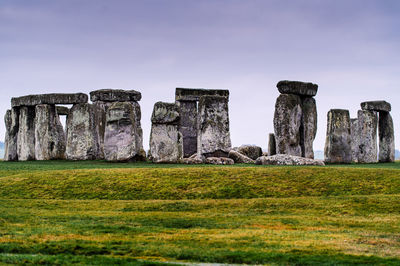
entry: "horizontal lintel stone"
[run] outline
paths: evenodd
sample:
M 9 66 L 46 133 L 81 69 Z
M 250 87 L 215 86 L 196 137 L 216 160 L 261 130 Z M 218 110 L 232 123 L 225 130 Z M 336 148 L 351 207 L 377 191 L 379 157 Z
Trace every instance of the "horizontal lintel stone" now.
M 296 94 L 296 95 L 312 97 L 316 95 L 318 90 L 318 86 L 319 85 L 308 82 L 294 81 L 283 80 L 278 82 L 277 87 L 280 93 L 285 94 Z
M 362 110 L 376 111 L 381 112 L 381 111 L 386 112 L 390 112 L 391 110 L 391 104 L 385 101 L 370 101 L 366 102 L 362 102 L 361 105 Z
M 90 92 L 90 98 L 92 102 L 100 101 L 109 102 L 121 102 L 136 101 L 140 101 L 142 97 L 141 93 L 139 91 L 133 90 L 111 89 L 102 89 Z
M 176 88 L 175 100 L 180 101 L 199 101 L 200 97 L 209 95 L 210 96 L 218 96 L 229 97 L 229 90 L 219 90 L 213 89 L 183 88 Z
M 35 106 L 41 104 L 71 104 L 88 103 L 88 96 L 83 93 L 53 93 L 51 94 L 46 94 L 30 95 L 19 97 L 15 97 L 11 99 L 11 103 L 12 107 L 27 106 Z

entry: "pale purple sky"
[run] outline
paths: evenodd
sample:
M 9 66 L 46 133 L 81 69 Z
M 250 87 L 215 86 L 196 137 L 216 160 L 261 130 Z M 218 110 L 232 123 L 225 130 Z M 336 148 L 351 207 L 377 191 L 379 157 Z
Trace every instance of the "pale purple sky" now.
M 11 97 L 32 94 L 59 92 L 87 92 L 102 88 L 119 88 L 136 89 L 142 92 L 142 121 L 144 132 L 144 146 L 148 147 L 153 104 L 158 101 L 174 101 L 175 87 L 230 89 L 231 95 L 230 104 L 231 134 L 233 145 L 256 144 L 266 148 L 268 133 L 273 131 L 273 115 L 275 101 L 278 95 L 276 83 L 282 79 L 309 81 L 319 84 L 319 91 L 316 97 L 319 115 L 318 132 L 314 146 L 315 150 L 322 150 L 325 142 L 327 111 L 332 108 L 349 109 L 354 118 L 361 101 L 383 99 L 392 103 L 396 134 L 396 147 L 400 147 L 400 0 L 310 0 L 306 1 L 264 0 L 147 0 L 140 1 L 70 0 L 25 1 L 13 0 L 0 0 L 0 116 L 4 116 L 5 110 L 9 108 Z M 0 138 L 4 138 L 4 122 L 0 127 Z

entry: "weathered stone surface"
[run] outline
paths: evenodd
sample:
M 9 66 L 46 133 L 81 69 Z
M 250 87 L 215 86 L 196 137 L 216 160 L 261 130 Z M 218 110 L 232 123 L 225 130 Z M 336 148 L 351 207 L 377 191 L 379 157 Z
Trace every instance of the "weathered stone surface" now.
M 312 165 L 321 166 L 325 165 L 323 161 L 319 160 L 316 160 L 308 158 L 283 154 L 276 154 L 278 155 L 270 156 L 263 156 L 258 158 L 255 163 L 258 165 Z
M 68 115 L 69 113 L 69 109 L 68 107 L 60 106 L 56 106 L 56 110 L 58 115 Z
M 30 106 L 24 106 L 20 108 L 19 123 L 19 128 L 17 140 L 17 148 L 18 160 L 20 161 L 35 160 L 35 108 Z
M 351 119 L 351 142 L 352 158 L 352 162 L 356 163 L 358 162 L 359 150 L 360 133 L 359 132 L 359 123 L 358 119 Z
M 314 159 L 313 143 L 315 139 L 317 131 L 317 111 L 316 102 L 314 98 L 306 97 L 302 97 L 302 120 L 300 133 L 301 137 L 300 139 L 300 143 L 302 150 L 302 157 Z
M 178 130 L 177 125 L 159 124 L 153 124 L 152 126 L 150 140 L 150 148 L 151 160 L 156 163 L 177 163 L 182 161 L 183 157 L 183 150 L 182 137 Z
M 12 108 L 11 110 L 7 110 L 5 116 L 5 124 L 6 128 L 5 141 L 5 148 L 4 161 L 17 161 L 18 159 L 17 148 L 17 144 L 19 125 L 19 109 L 17 108 Z
M 380 112 L 379 115 L 379 162 L 395 162 L 395 145 L 394 128 L 392 116 L 387 112 Z
M 258 146 L 254 145 L 243 145 L 239 147 L 238 147 L 236 151 L 248 157 L 253 160 L 255 160 L 259 157 L 262 156 L 262 148 Z
M 187 164 L 203 164 L 204 162 L 203 160 L 197 157 L 193 158 L 183 158 L 182 163 Z
M 175 99 L 177 101 L 199 101 L 201 96 L 207 96 L 205 95 L 214 96 L 220 96 L 229 97 L 229 90 L 222 90 L 202 89 L 198 89 L 180 88 L 176 88 L 176 92 Z
M 196 153 L 197 153 L 197 112 L 198 114 L 197 105 L 197 101 L 176 101 L 179 109 L 180 118 L 178 127 L 179 131 L 182 135 L 183 139 L 183 145 L 184 157 L 188 157 Z
M 144 161 L 146 160 L 146 156 L 143 156 L 143 154 L 145 155 L 146 153 L 143 148 L 143 131 L 141 125 L 141 108 L 138 102 L 134 101 L 135 102 L 130 102 L 132 103 L 135 115 L 136 135 L 136 146 L 139 150 L 139 152 L 135 159 L 138 161 Z
M 95 105 L 86 103 L 84 104 L 75 104 L 71 109 L 67 119 L 67 134 L 66 157 L 69 160 L 92 160 L 101 158 L 100 142 L 98 138 L 98 125 L 97 121 L 99 121 L 98 116 L 101 112 Z
M 136 123 L 134 107 L 131 102 L 116 102 L 108 108 L 106 116 L 106 124 L 104 142 L 104 151 L 105 159 L 109 161 L 134 161 L 137 154 L 139 153 L 140 147 L 137 147 L 137 140 Z
M 180 118 L 179 111 L 179 107 L 174 103 L 156 102 L 158 103 L 155 103 L 151 119 L 151 122 L 157 124 L 178 124 Z
M 136 101 L 140 101 L 142 97 L 141 93 L 135 90 L 131 90 L 111 89 L 100 89 L 102 90 L 98 90 L 90 92 L 90 98 L 92 102 L 100 101 L 107 102 L 125 102 Z
M 37 105 L 35 108 L 35 156 L 36 160 L 42 160 L 63 159 L 65 158 L 66 142 L 66 137 L 63 128 L 56 111 L 56 107 L 53 105 L 44 105 Z
M 232 165 L 234 164 L 234 160 L 229 158 L 221 157 L 210 157 L 206 158 L 206 164 L 223 165 Z
M 340 109 L 333 109 L 328 112 L 327 133 L 325 147 L 325 163 L 351 163 L 352 159 L 351 140 L 351 127 L 349 111 Z
M 231 147 L 230 131 L 228 105 L 228 98 L 220 96 L 201 96 L 198 107 L 199 111 L 198 116 L 198 122 L 197 126 L 198 130 L 198 147 L 197 151 L 199 156 L 212 157 L 227 157 Z
M 49 94 L 29 95 L 20 97 L 16 97 L 11 99 L 11 103 L 12 107 L 23 106 L 33 106 L 41 104 L 71 104 L 88 103 L 88 95 L 81 93 L 68 94 L 58 93 L 52 93 L 54 94 Z
M 274 119 L 274 126 L 276 145 L 276 150 L 277 154 L 285 154 L 297 156 L 301 156 L 302 152 L 300 140 L 300 128 L 302 119 L 302 115 L 301 100 L 300 96 L 292 94 L 281 94 L 276 101 Z
M 318 89 L 318 85 L 316 84 L 297 81 L 292 81 L 284 80 L 278 82 L 277 87 L 280 93 L 285 94 L 294 94 L 304 96 L 315 96 L 317 93 Z
M 373 163 L 377 162 L 377 113 L 373 111 L 359 110 L 358 113 L 358 123 L 359 121 L 358 130 L 359 137 L 358 140 L 358 163 Z
M 245 155 L 234 150 L 231 150 L 228 155 L 229 158 L 233 159 L 235 163 L 239 163 L 254 164 L 255 162 L 256 161 L 252 159 Z
M 271 156 L 276 155 L 276 145 L 275 134 L 271 133 L 269 135 L 268 150 L 268 154 Z
M 391 110 L 391 104 L 385 101 L 368 101 L 370 102 L 365 102 L 361 103 L 361 109 L 363 110 L 376 111 L 380 112 L 381 111 L 386 112 L 390 112 Z

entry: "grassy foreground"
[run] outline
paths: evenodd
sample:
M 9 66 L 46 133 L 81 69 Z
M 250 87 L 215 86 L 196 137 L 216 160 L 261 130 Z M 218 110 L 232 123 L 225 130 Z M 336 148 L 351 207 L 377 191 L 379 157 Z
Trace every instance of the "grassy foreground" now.
M 117 164 L 109 164 L 102 162 L 44 162 L 10 163 L 0 162 L 0 264 L 24 263 L 43 264 L 95 264 L 102 265 L 117 264 L 152 265 L 168 261 L 295 265 L 346 265 L 350 264 L 377 265 L 400 265 L 400 163 L 385 165 L 385 169 L 377 165 L 358 166 L 300 167 L 251 167 L 247 166 L 221 167 L 190 167 L 143 164 L 120 166 L 134 169 L 120 169 Z

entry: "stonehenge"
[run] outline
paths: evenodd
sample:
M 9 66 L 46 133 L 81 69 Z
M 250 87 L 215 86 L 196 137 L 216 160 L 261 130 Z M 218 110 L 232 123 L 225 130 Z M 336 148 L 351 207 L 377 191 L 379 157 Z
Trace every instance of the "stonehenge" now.
M 129 162 L 149 160 L 155 163 L 218 164 L 229 164 L 238 163 L 261 164 L 323 165 L 322 161 L 314 160 L 313 144 L 317 130 L 317 110 L 315 98 L 318 90 L 318 84 L 284 80 L 277 83 L 277 87 L 280 94 L 276 101 L 273 124 L 275 133 L 269 134 L 268 154 L 256 145 L 244 145 L 232 149 L 229 114 L 229 90 L 175 88 L 175 103 L 158 102 L 154 104 L 151 120 L 151 127 L 148 156 L 143 148 L 143 130 L 141 124 L 142 113 L 139 102 L 143 96 L 137 90 L 103 89 L 90 92 L 90 104 L 88 95 L 81 93 L 54 93 L 22 96 L 11 99 L 11 108 L 7 110 L 4 119 L 6 132 L 4 161 L 53 160 L 104 160 L 112 162 Z M 394 123 L 391 114 L 391 104 L 385 101 L 362 102 L 356 118 L 350 119 L 349 110 L 331 109 L 328 113 L 328 119 L 324 154 L 326 163 L 361 163 L 394 162 L 395 154 Z M 64 129 L 59 116 L 66 116 L 66 124 Z
M 159 163 L 177 163 L 182 161 L 183 157 L 183 144 L 182 135 L 178 129 L 178 125 L 180 118 L 178 105 L 174 103 L 157 102 L 154 107 L 151 119 L 152 124 L 150 138 L 150 151 L 149 157 L 152 162 Z
M 390 102 L 382 101 L 361 102 L 361 110 L 358 111 L 356 118 L 348 120 L 349 115 L 347 110 L 331 110 L 328 114 L 328 127 L 325 151 L 325 161 L 331 163 L 366 163 L 387 162 L 394 162 L 395 158 L 394 132 L 393 121 L 390 114 L 391 108 Z M 350 142 L 350 151 L 351 157 L 347 154 Z M 379 136 L 379 148 L 378 150 L 377 133 Z M 350 132 L 350 138 L 348 138 L 348 132 Z
M 133 90 L 119 90 L 108 89 L 95 91 L 90 94 L 93 103 L 88 103 L 88 95 L 81 93 L 60 93 L 29 95 L 11 99 L 11 109 L 6 112 L 5 119 L 6 128 L 5 147 L 5 161 L 47 160 L 61 159 L 74 160 L 92 160 L 105 158 L 104 147 L 104 141 L 106 130 L 106 115 L 109 108 L 114 104 L 128 101 L 132 111 L 135 145 L 135 154 L 131 157 L 145 159 L 142 140 L 142 131 L 140 123 L 141 115 L 140 106 L 138 102 L 141 98 L 141 93 Z M 107 159 L 111 161 L 118 160 L 131 160 L 130 156 L 124 156 L 124 149 L 117 149 L 117 156 L 108 154 Z M 117 111 L 109 116 L 109 127 L 115 122 L 121 127 L 120 131 L 124 131 L 123 126 L 126 121 L 124 117 L 117 121 L 113 121 Z M 124 138 L 113 137 L 107 147 L 111 147 L 113 143 L 119 147 L 125 147 Z M 67 117 L 65 131 L 60 120 L 61 114 Z M 71 109 L 63 105 L 72 105 Z
M 205 121 L 197 121 L 205 119 L 200 116 L 200 99 L 205 96 L 214 96 L 220 101 L 224 101 L 223 97 L 226 98 L 226 103 L 221 103 L 226 109 L 217 108 L 225 114 L 217 115 L 215 116 L 226 120 L 221 123 L 225 123 L 228 127 L 223 130 L 229 130 L 228 102 L 229 100 L 229 90 L 194 89 L 182 88 L 176 88 L 175 95 L 175 100 L 179 107 L 180 118 L 178 126 L 179 132 L 181 132 L 183 139 L 183 143 L 184 157 L 187 158 L 198 153 L 199 144 L 202 148 L 202 143 L 198 144 L 198 137 L 201 130 L 198 125 Z M 229 151 L 224 147 L 226 157 Z M 203 115 L 206 115 L 205 110 L 203 108 Z M 201 103 L 206 103 L 203 99 Z M 229 147 L 230 145 L 230 136 L 229 138 Z M 211 98 L 209 98 L 208 102 Z M 203 138 L 204 134 L 202 134 Z
M 272 152 L 278 154 L 284 154 L 314 159 L 313 144 L 317 130 L 317 113 L 316 102 L 313 97 L 317 94 L 318 85 L 312 83 L 308 83 L 297 81 L 286 81 L 278 82 L 277 87 L 280 93 L 275 105 L 274 122 L 274 137 L 276 148 L 270 147 Z M 271 145 L 273 144 L 273 140 L 271 140 Z
M 352 159 L 351 134 L 350 115 L 348 110 L 338 109 L 333 109 L 328 112 L 328 118 L 326 138 L 324 154 L 325 154 L 325 163 L 351 163 Z

